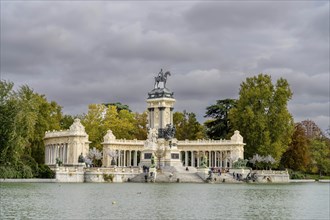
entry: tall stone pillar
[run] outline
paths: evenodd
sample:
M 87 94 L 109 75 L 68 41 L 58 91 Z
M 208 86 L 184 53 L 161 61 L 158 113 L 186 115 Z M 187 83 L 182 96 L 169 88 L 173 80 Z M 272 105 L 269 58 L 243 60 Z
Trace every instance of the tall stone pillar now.
M 137 166 L 137 152 L 135 149 L 134 154 L 134 164 L 132 165 Z
M 173 109 L 175 101 L 173 94 L 166 86 L 166 81 L 168 76 L 170 76 L 170 72 L 164 72 L 161 70 L 155 78 L 155 82 L 154 87 L 148 94 L 147 102 L 148 116 L 148 122 L 149 128 L 153 129 L 154 131 L 158 131 L 158 135 L 157 140 L 151 142 L 156 144 L 151 148 L 146 148 L 140 153 L 143 155 L 153 153 L 157 147 L 162 146 L 166 148 L 167 152 L 165 156 L 161 159 L 166 166 L 182 166 L 180 152 L 177 148 L 176 143 L 176 139 L 174 138 L 173 119 Z M 146 165 L 150 165 L 152 159 L 141 157 L 140 163 Z

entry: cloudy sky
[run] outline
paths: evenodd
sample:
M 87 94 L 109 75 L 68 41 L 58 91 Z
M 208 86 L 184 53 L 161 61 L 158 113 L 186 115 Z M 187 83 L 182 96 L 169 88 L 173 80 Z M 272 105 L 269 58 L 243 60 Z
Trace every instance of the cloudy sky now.
M 177 102 L 175 106 L 178 111 L 185 110 L 196 113 L 200 122 L 204 121 L 205 107 L 220 99 L 231 98 L 238 98 L 239 86 L 246 78 L 262 73 L 270 74 L 274 82 L 282 76 L 288 80 L 294 93 L 288 107 L 296 122 L 307 119 L 313 120 L 324 130 L 329 127 L 329 1 L 199 1 L 72 1 L 12 1 L 1 1 L 1 79 L 14 82 L 16 86 L 27 84 L 39 93 L 45 94 L 48 99 L 59 103 L 66 114 L 79 114 L 87 112 L 87 106 L 92 103 L 119 102 L 129 105 L 133 111 L 141 112 L 145 110 L 147 93 L 153 89 L 154 77 L 162 68 L 171 71 L 167 86 L 173 91 Z

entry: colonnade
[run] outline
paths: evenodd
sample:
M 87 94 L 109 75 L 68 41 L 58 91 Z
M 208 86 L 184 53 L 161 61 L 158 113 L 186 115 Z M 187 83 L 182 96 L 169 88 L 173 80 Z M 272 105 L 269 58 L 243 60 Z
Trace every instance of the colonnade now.
M 68 149 L 68 143 L 63 143 L 61 144 L 54 144 L 46 145 L 45 152 L 45 164 L 50 164 L 48 165 L 55 164 L 56 164 L 56 158 L 59 158 L 62 162 L 64 164 L 68 163 L 69 158 Z
M 184 166 L 188 166 L 199 167 L 201 164 L 204 157 L 205 155 L 207 159 L 206 164 L 209 167 L 214 167 L 227 168 L 232 167 L 231 152 L 232 151 L 181 151 L 181 159 L 184 165 Z
M 136 150 L 116 150 L 116 152 L 117 156 L 115 160 L 117 166 L 125 167 L 130 166 L 138 166 L 139 162 L 140 162 L 140 158 L 141 152 Z

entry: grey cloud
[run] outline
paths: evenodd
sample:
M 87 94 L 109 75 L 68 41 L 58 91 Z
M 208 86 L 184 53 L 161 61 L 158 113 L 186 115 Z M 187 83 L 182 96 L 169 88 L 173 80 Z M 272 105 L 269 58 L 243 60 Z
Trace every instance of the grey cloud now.
M 27 83 L 38 92 L 46 94 L 49 100 L 54 100 L 63 106 L 65 113 L 75 114 L 86 112 L 88 104 L 119 101 L 129 105 L 133 111 L 143 112 L 146 107 L 145 101 L 147 94 L 153 87 L 153 78 L 161 68 L 169 70 L 173 73 L 168 82 L 168 86 L 175 94 L 177 101 L 175 109 L 195 112 L 202 122 L 205 111 L 205 107 L 222 98 L 237 98 L 240 84 L 246 78 L 262 72 L 271 74 L 274 79 L 281 77 L 287 78 L 294 93 L 290 106 L 297 106 L 301 108 L 311 109 L 312 115 L 305 111 L 298 111 L 292 107 L 292 111 L 296 120 L 305 117 L 321 121 L 330 112 L 323 104 L 328 103 L 329 91 L 329 23 L 329 3 L 303 2 L 125 2 L 56 2 L 52 1 L 40 2 L 1 2 L 1 78 L 13 81 L 17 85 Z M 310 108 L 311 103 L 321 103 Z
M 192 28 L 200 30 L 210 30 L 214 31 L 221 30 L 230 30 L 237 29 L 241 31 L 250 31 L 254 29 L 264 28 L 269 29 L 273 28 L 277 26 L 281 26 L 285 24 L 287 20 L 281 19 L 290 16 L 293 8 L 300 8 L 301 3 L 283 2 L 221 2 L 202 2 L 192 7 L 186 14 L 186 19 L 188 23 Z

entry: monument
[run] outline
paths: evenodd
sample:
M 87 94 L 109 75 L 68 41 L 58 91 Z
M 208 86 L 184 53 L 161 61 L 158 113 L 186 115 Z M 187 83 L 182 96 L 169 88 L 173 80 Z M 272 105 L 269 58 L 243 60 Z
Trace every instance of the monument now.
M 166 87 L 167 77 L 172 75 L 169 71 L 163 73 L 162 69 L 155 78 L 154 89 L 148 93 L 147 104 L 148 114 L 148 139 L 145 144 L 145 148 L 142 152 L 141 164 L 149 164 L 150 159 L 151 155 L 155 155 L 157 162 L 158 166 L 178 166 L 182 165 L 180 159 L 180 152 L 177 148 L 177 141 L 175 138 L 175 129 L 173 125 L 173 112 L 175 100 L 171 91 Z M 153 137 L 151 141 L 149 137 Z
M 77 118 L 68 131 L 59 131 L 47 132 L 44 139 L 45 143 L 45 156 L 46 164 L 57 169 L 56 162 L 58 157 L 63 163 L 62 170 L 62 180 L 67 181 L 71 180 L 74 181 L 101 182 L 106 180 L 102 176 L 106 177 L 111 176 L 111 180 L 119 182 L 128 181 L 147 169 L 160 169 L 167 168 L 167 170 L 190 170 L 214 168 L 221 170 L 227 170 L 232 167 L 233 163 L 239 159 L 243 159 L 244 145 L 242 136 L 236 130 L 230 140 L 177 140 L 175 137 L 175 129 L 173 121 L 173 113 L 175 101 L 174 94 L 167 86 L 167 82 L 172 73 L 165 71 L 161 70 L 154 78 L 154 85 L 150 92 L 148 92 L 146 101 L 148 114 L 148 134 L 146 140 L 136 140 L 117 139 L 114 133 L 109 129 L 104 138 L 102 156 L 102 168 L 93 168 L 87 167 L 82 170 L 81 165 L 82 158 L 87 155 L 89 146 L 88 135 Z M 74 172 L 79 171 L 81 172 L 77 178 L 73 180 Z

